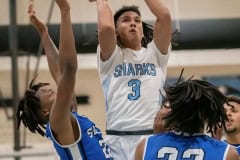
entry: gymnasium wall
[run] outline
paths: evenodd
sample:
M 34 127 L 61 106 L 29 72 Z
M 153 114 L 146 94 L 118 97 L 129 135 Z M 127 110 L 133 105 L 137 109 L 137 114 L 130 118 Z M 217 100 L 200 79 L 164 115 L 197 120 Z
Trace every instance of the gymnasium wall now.
M 240 76 L 240 41 L 240 30 L 240 11 L 239 13 L 240 4 L 240 0 L 163 0 L 169 6 L 173 19 L 173 31 L 180 26 L 180 35 L 175 39 L 179 42 L 181 49 L 176 47 L 171 56 L 169 62 L 168 77 L 176 77 L 179 75 L 181 68 L 185 67 L 185 76 L 188 77 L 194 74 L 196 77 L 211 76 Z M 105 128 L 104 103 L 102 91 L 97 72 L 95 48 L 90 47 L 91 50 L 84 50 L 83 54 L 78 55 L 79 69 L 77 75 L 76 93 L 78 96 L 85 95 L 89 95 L 89 104 L 79 105 L 79 112 L 85 114 L 95 121 L 103 129 Z M 19 27 L 19 33 L 18 38 L 21 49 L 18 53 L 20 55 L 18 59 L 20 96 L 22 96 L 28 79 L 27 76 L 28 60 L 26 55 L 31 54 L 30 60 L 30 76 L 36 67 L 37 58 L 33 56 L 36 52 L 39 41 L 37 35 L 29 24 L 27 9 L 29 0 L 17 0 L 17 23 Z M 8 29 L 10 20 L 9 17 L 9 4 L 10 0 L 1 0 L 0 9 L 0 56 L 0 84 L 0 88 L 3 92 L 4 98 L 12 98 L 11 61 L 8 50 Z M 90 31 L 95 31 L 96 25 L 96 5 L 85 0 L 70 0 L 72 8 L 72 21 L 76 26 L 75 33 L 79 36 Z M 143 16 L 143 20 L 151 22 L 155 19 L 147 8 L 143 0 L 108 0 L 114 11 L 124 4 L 128 5 L 135 4 L 139 6 Z M 52 0 L 34 0 L 34 3 L 37 15 L 46 22 L 51 4 Z M 52 16 L 49 22 L 52 31 L 51 33 L 56 42 L 58 41 L 56 30 L 60 21 L 59 13 L 58 9 L 54 5 Z M 48 72 L 45 56 L 40 57 L 39 76 L 38 81 L 47 81 L 53 83 Z M 195 48 L 184 48 L 183 46 L 190 47 L 196 45 Z M 204 49 L 200 46 L 207 46 Z M 229 49 L 225 47 L 231 45 Z M 31 53 L 26 53 L 25 49 Z M 33 45 L 29 42 L 35 42 Z

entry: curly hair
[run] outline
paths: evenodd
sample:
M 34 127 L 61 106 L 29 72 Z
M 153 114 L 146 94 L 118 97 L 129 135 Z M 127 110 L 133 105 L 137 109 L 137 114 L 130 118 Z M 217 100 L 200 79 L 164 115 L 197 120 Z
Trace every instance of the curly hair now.
M 142 22 L 143 30 L 144 37 L 143 38 L 141 42 L 141 43 L 143 47 L 147 47 L 147 44 L 152 41 L 153 37 L 153 26 L 144 22 Z M 116 12 L 114 15 L 114 22 L 116 27 L 117 21 L 122 14 L 128 11 L 131 11 L 137 13 L 140 17 L 141 15 L 141 14 L 138 8 L 138 6 L 133 5 L 131 6 L 124 6 L 118 10 Z M 118 43 L 120 43 L 119 41 Z
M 215 86 L 208 82 L 203 80 L 192 80 L 192 76 L 191 78 L 185 81 L 180 82 L 180 78 L 177 82 L 170 86 L 166 86 L 166 97 L 165 101 L 168 101 L 170 104 L 171 111 L 165 118 L 166 128 L 179 132 L 185 132 L 191 134 L 198 133 L 206 127 L 206 131 L 211 134 L 216 133 L 217 128 L 223 126 L 225 129 L 225 123 L 228 119 L 223 105 L 227 102 L 227 97 L 222 94 Z
M 49 83 L 38 83 L 34 85 L 34 82 L 37 76 L 35 76 L 32 80 L 29 86 L 29 87 L 25 92 L 24 96 L 20 101 L 17 108 L 16 113 L 17 129 L 19 129 L 21 122 L 22 122 L 25 127 L 29 128 L 29 130 L 33 133 L 38 133 L 42 136 L 45 136 L 45 132 L 46 126 L 45 126 L 47 122 L 45 118 L 41 115 L 41 107 L 39 97 L 38 99 L 35 95 L 38 90 L 43 86 L 49 85 Z

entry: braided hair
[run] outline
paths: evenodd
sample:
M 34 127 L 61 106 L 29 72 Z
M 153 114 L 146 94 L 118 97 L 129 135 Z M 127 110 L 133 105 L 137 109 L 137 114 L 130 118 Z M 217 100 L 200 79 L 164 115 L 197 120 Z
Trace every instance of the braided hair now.
M 46 127 L 45 124 L 46 124 L 48 120 L 42 116 L 41 111 L 41 107 L 39 97 L 38 99 L 35 95 L 38 90 L 43 86 L 49 85 L 49 83 L 38 83 L 34 85 L 34 82 L 37 76 L 35 76 L 32 80 L 30 84 L 28 89 L 25 92 L 24 96 L 20 101 L 17 108 L 16 115 L 17 125 L 17 129 L 19 129 L 21 122 L 22 122 L 25 127 L 29 128 L 29 129 L 32 133 L 36 133 L 36 132 L 42 136 L 44 136 Z
M 143 30 L 144 37 L 143 38 L 141 42 L 141 43 L 143 47 L 147 47 L 147 44 L 152 41 L 153 37 L 153 26 L 144 22 L 142 22 Z M 140 17 L 141 15 L 141 14 L 137 6 L 133 5 L 129 6 L 124 6 L 117 11 L 116 12 L 114 15 L 114 23 L 116 28 L 117 21 L 119 18 L 124 12 L 131 11 L 137 13 Z M 118 42 L 118 45 L 120 45 L 119 43 L 121 42 Z
M 227 101 L 227 97 L 224 96 L 215 86 L 208 82 L 203 80 L 192 80 L 192 77 L 186 81 L 180 82 L 180 78 L 177 82 L 170 86 L 166 86 L 166 97 L 165 101 L 169 102 L 171 110 L 169 114 L 165 118 L 165 127 L 169 129 L 169 130 L 173 130 L 179 132 L 185 132 L 191 134 L 198 133 L 206 127 L 206 131 L 211 134 L 216 133 L 217 128 L 223 126 L 225 129 L 225 121 L 227 120 L 227 116 L 224 109 L 223 104 Z

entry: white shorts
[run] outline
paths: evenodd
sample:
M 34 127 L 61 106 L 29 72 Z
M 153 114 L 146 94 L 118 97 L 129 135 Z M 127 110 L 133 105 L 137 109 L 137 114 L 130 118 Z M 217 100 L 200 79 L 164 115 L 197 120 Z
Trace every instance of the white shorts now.
M 106 135 L 104 139 L 109 146 L 111 150 L 111 154 L 114 160 L 134 160 L 135 150 L 138 144 L 142 139 L 150 135 L 126 135 L 122 136 L 114 135 Z

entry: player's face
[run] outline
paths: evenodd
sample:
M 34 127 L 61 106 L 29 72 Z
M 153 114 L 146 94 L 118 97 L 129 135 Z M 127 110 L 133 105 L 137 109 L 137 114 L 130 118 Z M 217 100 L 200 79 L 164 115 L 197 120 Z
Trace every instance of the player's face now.
M 39 98 L 41 106 L 41 109 L 43 113 L 49 113 L 52 105 L 53 105 L 54 102 L 56 98 L 56 94 L 55 91 L 48 86 L 43 86 L 41 87 L 40 87 L 38 91 L 37 91 L 35 95 Z
M 229 120 L 226 124 L 226 132 L 229 133 L 236 133 L 240 132 L 240 104 L 232 101 L 228 103 L 232 105 L 231 106 L 226 104 L 224 104 L 225 110 L 227 114 Z
M 138 43 L 136 44 L 141 44 L 141 41 L 143 37 L 143 30 L 141 17 L 135 12 L 131 11 L 126 11 L 118 18 L 116 26 L 116 32 L 118 37 L 120 37 L 121 43 L 124 47 L 128 47 L 129 44 Z

